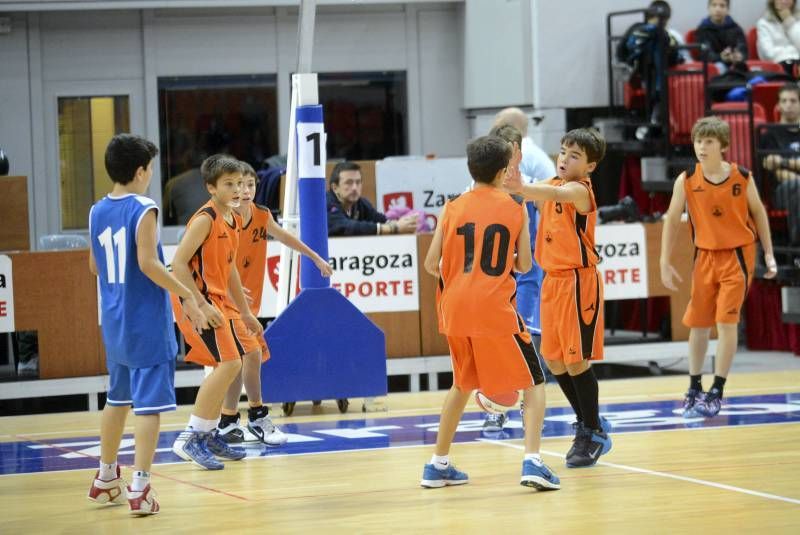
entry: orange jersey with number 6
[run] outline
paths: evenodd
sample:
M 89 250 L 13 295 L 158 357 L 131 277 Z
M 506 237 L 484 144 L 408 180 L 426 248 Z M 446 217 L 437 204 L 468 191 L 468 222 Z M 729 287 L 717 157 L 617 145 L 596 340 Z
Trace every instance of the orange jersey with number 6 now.
M 437 308 L 440 332 L 452 336 L 494 336 L 524 332 L 524 325 L 516 311 L 516 284 L 513 273 L 515 246 L 524 223 L 525 208 L 522 199 L 493 188 L 479 187 L 448 202 L 444 217 L 439 223 L 442 227 L 442 252 L 439 285 L 437 292 Z

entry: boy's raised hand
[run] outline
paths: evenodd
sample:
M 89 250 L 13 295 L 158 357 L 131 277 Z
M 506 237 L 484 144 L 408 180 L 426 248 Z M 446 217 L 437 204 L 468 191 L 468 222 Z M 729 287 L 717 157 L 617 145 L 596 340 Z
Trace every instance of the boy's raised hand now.
M 764 278 L 769 279 L 775 278 L 777 275 L 777 264 L 775 259 L 772 254 L 765 254 L 765 262 L 767 270 L 764 275 Z
M 671 264 L 667 263 L 662 263 L 660 267 L 661 269 L 661 280 L 663 285 L 668 289 L 672 291 L 677 291 L 677 286 L 674 281 L 682 282 L 683 280 L 680 276 L 675 268 Z
M 510 193 L 518 193 L 523 187 L 522 178 L 519 167 L 522 157 L 521 151 L 518 145 L 514 142 L 512 156 L 506 169 L 505 177 L 502 184 L 504 189 Z

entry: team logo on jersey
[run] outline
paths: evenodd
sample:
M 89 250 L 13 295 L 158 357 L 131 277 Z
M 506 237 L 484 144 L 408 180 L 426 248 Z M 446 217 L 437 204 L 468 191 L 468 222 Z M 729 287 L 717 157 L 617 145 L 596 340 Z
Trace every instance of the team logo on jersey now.
M 233 251 L 229 252 L 227 261 L 229 264 L 233 262 Z
M 552 236 L 550 232 L 548 230 L 545 235 L 545 241 L 549 243 L 552 242 Z
M 574 347 L 570 346 L 568 351 L 569 355 L 575 355 L 577 353 Z
M 245 257 L 243 262 L 243 266 L 245 269 L 249 267 L 251 263 L 251 261 L 249 257 Z
M 712 209 L 712 215 L 716 217 L 720 217 L 723 215 L 723 211 L 721 207 L 719 205 L 715 205 Z

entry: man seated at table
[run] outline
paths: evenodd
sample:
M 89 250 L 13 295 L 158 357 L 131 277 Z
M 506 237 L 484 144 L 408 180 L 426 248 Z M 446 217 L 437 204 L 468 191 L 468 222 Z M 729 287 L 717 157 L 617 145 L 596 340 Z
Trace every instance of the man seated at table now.
M 329 236 L 352 236 L 394 234 L 401 233 L 414 233 L 417 228 L 418 214 L 409 214 L 401 217 L 395 221 L 388 220 L 386 216 L 375 209 L 369 201 L 361 196 L 363 183 L 360 167 L 356 162 L 341 162 L 334 167 L 330 179 L 330 189 L 327 194 L 328 230 Z

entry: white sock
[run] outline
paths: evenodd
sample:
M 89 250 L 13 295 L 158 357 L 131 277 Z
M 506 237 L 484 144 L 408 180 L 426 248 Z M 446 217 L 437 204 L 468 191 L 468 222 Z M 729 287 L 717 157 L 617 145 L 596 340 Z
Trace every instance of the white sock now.
M 210 432 L 216 427 L 217 423 L 217 419 L 212 420 L 208 420 L 200 418 L 192 414 L 190 417 L 186 430 L 189 431 L 195 431 Z
M 107 481 L 117 478 L 117 461 L 110 464 L 106 464 L 100 461 L 99 466 L 99 479 Z
M 524 460 L 529 460 L 534 461 L 532 462 L 537 465 L 541 465 L 544 463 L 543 462 L 539 453 L 526 453 L 524 456 Z
M 439 456 L 434 454 L 431 459 L 431 464 L 433 464 L 436 469 L 441 470 L 448 468 L 449 464 L 449 456 L 447 455 L 443 456 Z
M 131 485 L 131 491 L 136 492 L 141 492 L 146 488 L 150 481 L 150 473 L 145 471 L 134 471 L 133 476 L 133 481 Z

